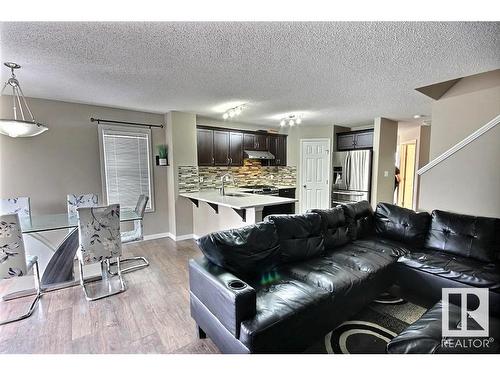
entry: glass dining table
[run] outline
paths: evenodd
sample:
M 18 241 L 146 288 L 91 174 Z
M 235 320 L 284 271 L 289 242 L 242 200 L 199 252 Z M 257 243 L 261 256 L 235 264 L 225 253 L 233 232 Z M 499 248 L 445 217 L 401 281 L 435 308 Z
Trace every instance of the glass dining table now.
M 76 285 L 80 281 L 75 278 L 75 261 L 74 261 L 79 244 L 78 231 L 78 217 L 65 214 L 58 214 L 31 215 L 31 217 L 20 218 L 20 224 L 23 235 L 29 235 L 39 241 L 43 242 L 43 238 L 40 234 L 44 232 L 54 231 L 68 229 L 68 233 L 57 247 L 53 249 L 54 252 L 47 264 L 43 272 L 41 282 L 43 291 L 59 289 Z M 31 287 L 27 288 L 22 286 L 23 282 L 18 282 L 16 287 L 12 288 L 11 292 L 3 296 L 4 300 L 26 296 L 30 294 Z M 131 209 L 121 209 L 120 214 L 120 222 L 130 222 L 138 220 L 143 220 L 141 216 Z M 100 268 L 95 267 L 95 272 L 90 271 L 90 277 L 96 278 L 100 276 Z

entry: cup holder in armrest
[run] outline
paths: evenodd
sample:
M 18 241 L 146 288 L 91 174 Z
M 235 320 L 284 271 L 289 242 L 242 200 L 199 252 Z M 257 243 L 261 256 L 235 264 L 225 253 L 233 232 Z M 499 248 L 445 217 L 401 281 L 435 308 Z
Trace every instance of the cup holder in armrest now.
M 230 289 L 236 290 L 240 290 L 246 288 L 247 284 L 243 282 L 240 280 L 232 280 L 227 283 L 227 284 Z

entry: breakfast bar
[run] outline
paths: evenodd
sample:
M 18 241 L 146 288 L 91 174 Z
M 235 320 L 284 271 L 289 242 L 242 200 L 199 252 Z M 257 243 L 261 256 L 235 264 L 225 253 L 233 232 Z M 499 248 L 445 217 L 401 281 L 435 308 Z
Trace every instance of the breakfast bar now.
M 214 231 L 236 228 L 262 221 L 264 207 L 295 203 L 298 199 L 279 197 L 275 196 L 244 193 L 237 190 L 227 192 L 224 196 L 217 190 L 202 191 L 187 193 L 181 193 L 180 196 L 190 200 L 193 204 L 193 231 L 195 236 L 199 237 Z

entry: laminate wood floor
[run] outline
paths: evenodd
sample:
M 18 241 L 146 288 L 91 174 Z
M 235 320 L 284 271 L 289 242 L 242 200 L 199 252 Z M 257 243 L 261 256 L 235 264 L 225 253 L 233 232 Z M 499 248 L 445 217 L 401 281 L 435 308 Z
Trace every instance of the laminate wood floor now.
M 33 315 L 25 320 L 0 327 L 0 353 L 130 353 L 220 353 L 210 339 L 198 340 L 194 321 L 190 317 L 187 264 L 189 259 L 202 255 L 192 240 L 177 242 L 165 238 L 124 245 L 124 256 L 145 256 L 149 261 L 151 266 L 123 275 L 128 288 L 124 293 L 93 302 L 87 302 L 80 286 L 51 292 L 43 295 L 41 301 Z M 10 315 L 27 307 L 28 298 L 6 302 L 0 301 L 0 320 Z

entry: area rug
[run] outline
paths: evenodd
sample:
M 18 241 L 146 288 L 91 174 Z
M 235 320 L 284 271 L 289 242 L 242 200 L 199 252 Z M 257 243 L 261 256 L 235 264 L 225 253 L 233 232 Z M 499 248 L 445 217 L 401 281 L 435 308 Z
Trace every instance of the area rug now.
M 320 341 L 311 346 L 305 353 L 314 354 L 324 353 L 327 354 L 377 354 L 386 353 L 386 347 L 388 342 L 395 337 L 407 327 L 421 317 L 427 309 L 423 307 L 394 296 L 389 293 L 384 293 L 361 311 L 329 333 Z

